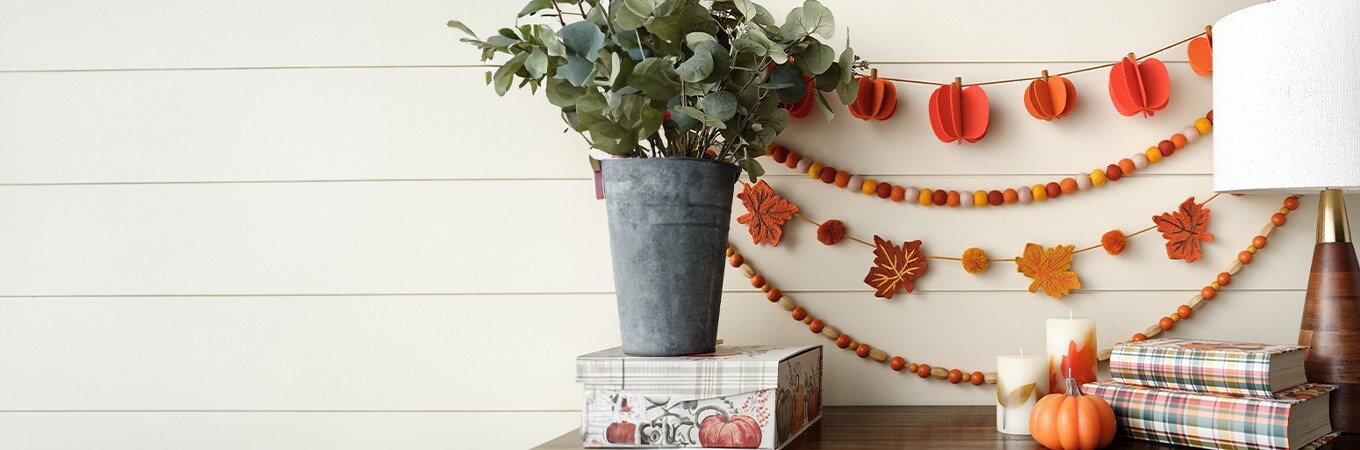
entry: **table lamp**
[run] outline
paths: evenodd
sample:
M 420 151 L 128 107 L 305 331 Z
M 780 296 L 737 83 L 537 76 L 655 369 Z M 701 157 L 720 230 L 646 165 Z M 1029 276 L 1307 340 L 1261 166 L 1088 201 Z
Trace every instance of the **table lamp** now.
M 1360 24 L 1360 2 L 1348 0 L 1279 0 L 1246 8 L 1224 17 L 1212 27 L 1214 120 L 1213 181 L 1215 191 L 1233 193 L 1319 194 L 1317 234 L 1299 338 L 1300 344 L 1311 346 L 1304 365 L 1310 381 L 1341 386 L 1331 396 L 1331 420 L 1336 431 L 1360 432 L 1360 271 L 1347 220 L 1343 191 L 1360 189 Z

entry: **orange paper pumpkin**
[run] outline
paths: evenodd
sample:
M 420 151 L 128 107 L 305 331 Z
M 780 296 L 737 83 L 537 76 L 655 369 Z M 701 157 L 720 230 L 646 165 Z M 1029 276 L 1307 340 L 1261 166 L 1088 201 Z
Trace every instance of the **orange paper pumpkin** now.
M 1044 396 L 1035 405 L 1030 416 L 1030 431 L 1036 442 L 1050 449 L 1059 450 L 1084 450 L 1104 448 L 1111 443 L 1116 433 L 1116 418 L 1111 406 L 1101 397 L 1090 395 L 1083 395 L 1076 381 L 1071 378 L 1066 378 L 1067 393 L 1055 393 Z
M 989 103 L 985 92 L 980 86 L 970 86 L 963 88 L 960 80 L 956 78 L 955 83 L 943 85 L 933 92 L 929 101 L 929 112 L 932 128 L 938 139 L 946 143 L 967 141 L 973 144 L 985 137 L 989 120 Z
M 782 103 L 778 106 L 788 111 L 790 116 L 794 118 L 804 118 L 811 112 L 816 101 L 813 96 L 817 94 L 814 77 L 805 76 L 806 91 L 804 96 L 796 102 L 791 104 L 786 104 Z
M 858 77 L 857 81 L 858 87 L 858 94 L 854 102 L 848 107 L 853 117 L 863 120 L 888 120 L 894 113 L 898 102 L 895 85 L 891 81 L 876 78 L 876 68 L 869 77 Z
M 1031 82 L 1024 94 L 1024 104 L 1028 112 L 1036 119 L 1047 121 L 1067 116 L 1075 107 L 1077 95 L 1074 85 L 1070 80 L 1059 76 L 1049 77 L 1045 69 L 1042 78 Z
M 1211 27 L 1206 26 L 1205 36 L 1196 38 L 1190 41 L 1187 48 L 1187 52 L 1190 65 L 1193 71 L 1200 76 L 1210 76 L 1212 73 L 1212 34 Z
M 1170 86 L 1169 75 L 1165 66 L 1159 59 L 1151 58 L 1138 62 L 1133 54 L 1129 55 L 1113 66 L 1110 73 L 1109 84 L 1110 96 L 1115 107 L 1123 116 L 1131 116 L 1141 113 L 1145 117 L 1150 117 L 1167 106 L 1169 98 Z

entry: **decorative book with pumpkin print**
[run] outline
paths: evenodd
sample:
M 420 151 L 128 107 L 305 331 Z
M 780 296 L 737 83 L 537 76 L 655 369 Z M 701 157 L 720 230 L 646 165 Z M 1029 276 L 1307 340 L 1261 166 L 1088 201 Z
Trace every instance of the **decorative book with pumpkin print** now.
M 1276 394 L 1307 382 L 1303 366 L 1306 347 L 1295 345 L 1281 345 L 1196 339 L 1164 338 L 1116 344 L 1110 357 L 1110 371 L 1115 382 L 1131 385 L 1198 393 L 1207 393 L 1259 398 L 1271 398 Z

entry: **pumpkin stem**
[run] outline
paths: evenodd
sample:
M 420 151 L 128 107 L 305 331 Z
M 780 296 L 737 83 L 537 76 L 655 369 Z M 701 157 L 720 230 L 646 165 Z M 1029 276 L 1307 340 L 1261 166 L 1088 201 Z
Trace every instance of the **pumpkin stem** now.
M 726 422 L 730 421 L 730 416 L 728 412 L 724 409 L 715 405 L 706 405 L 708 406 L 701 407 L 695 410 L 693 416 L 697 421 L 701 417 L 702 413 L 708 410 L 712 410 L 716 412 L 723 417 L 723 421 Z
M 1049 80 L 1049 74 L 1048 70 L 1045 69 L 1041 71 L 1041 79 L 1046 82 Z
M 1081 390 L 1079 385 L 1075 378 L 1069 377 L 1065 379 L 1066 393 L 1067 396 L 1074 396 L 1079 397 L 1084 395 Z
M 1127 57 L 1130 61 L 1135 62 L 1138 60 L 1136 56 L 1133 52 L 1127 53 Z
M 876 68 L 872 68 L 870 72 L 870 76 L 871 80 L 876 80 L 877 78 L 878 71 Z

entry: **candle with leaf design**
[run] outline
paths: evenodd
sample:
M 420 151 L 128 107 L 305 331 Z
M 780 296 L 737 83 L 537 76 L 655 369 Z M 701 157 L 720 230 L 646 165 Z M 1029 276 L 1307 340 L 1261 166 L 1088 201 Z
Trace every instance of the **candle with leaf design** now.
M 1042 355 L 1025 355 L 1022 348 L 1020 355 L 1005 355 L 997 357 L 997 430 L 1003 434 L 1029 435 L 1029 418 L 1037 400 L 1048 393 L 1048 360 Z
M 1095 326 L 1093 319 L 1071 317 L 1069 312 L 1069 318 L 1047 318 L 1047 338 L 1048 368 L 1047 385 L 1049 392 L 1059 392 L 1065 378 L 1070 377 L 1075 379 L 1079 385 L 1096 381 L 1097 357 Z

